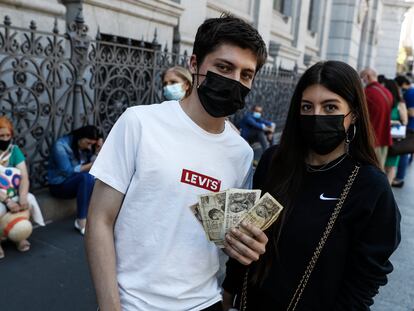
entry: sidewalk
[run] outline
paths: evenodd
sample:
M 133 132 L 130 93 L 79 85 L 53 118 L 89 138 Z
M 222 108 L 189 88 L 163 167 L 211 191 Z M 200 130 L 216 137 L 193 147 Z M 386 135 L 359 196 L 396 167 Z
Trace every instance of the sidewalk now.
M 32 245 L 29 253 L 19 253 L 11 243 L 2 242 L 6 257 L 0 261 L 0 311 L 7 311 L 96 311 L 95 295 L 90 278 L 85 256 L 83 238 L 73 227 L 73 219 L 68 219 L 49 224 L 45 227 L 35 229 L 30 239 Z
M 0 311 L 96 311 L 95 297 L 88 270 L 84 250 L 83 237 L 73 229 L 73 219 L 67 219 L 50 224 L 43 228 L 37 228 L 31 237 L 32 249 L 27 253 L 20 253 L 16 251 L 14 245 L 7 243 L 2 243 L 7 257 L 0 261 Z M 414 311 L 414 305 L 414 165 L 409 168 L 405 186 L 401 189 L 394 189 L 395 196 L 400 208 L 402 216 L 402 241 L 399 248 L 392 258 L 395 269 L 389 278 L 389 283 L 380 290 L 380 294 L 376 298 L 372 311 Z

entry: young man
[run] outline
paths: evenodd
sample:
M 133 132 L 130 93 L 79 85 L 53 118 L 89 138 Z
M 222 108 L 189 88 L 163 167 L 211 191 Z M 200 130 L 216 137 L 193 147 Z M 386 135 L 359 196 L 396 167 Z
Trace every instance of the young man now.
M 216 276 L 219 266 L 219 249 L 205 238 L 205 234 L 189 207 L 196 202 L 199 194 L 224 190 L 233 187 L 248 187 L 253 154 L 251 148 L 229 125 L 225 118 L 244 106 L 244 99 L 251 88 L 254 76 L 264 63 L 267 57 L 265 44 L 256 30 L 240 19 L 227 16 L 206 20 L 198 29 L 189 68 L 194 76 L 194 87 L 190 96 L 182 100 L 165 102 L 160 105 L 140 106 L 129 108 L 114 125 L 91 171 L 97 179 L 91 202 L 87 225 L 86 246 L 99 306 L 102 311 L 171 310 L 221 310 L 221 295 Z M 244 225 L 250 234 L 242 234 L 237 228 L 227 234 L 224 252 L 246 265 L 257 259 L 264 253 L 267 238 L 261 230 L 250 225 Z

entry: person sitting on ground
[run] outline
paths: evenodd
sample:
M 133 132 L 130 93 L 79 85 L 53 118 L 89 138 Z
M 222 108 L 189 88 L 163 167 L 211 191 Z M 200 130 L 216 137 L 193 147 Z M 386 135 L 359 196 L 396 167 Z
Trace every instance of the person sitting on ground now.
M 259 105 L 254 105 L 249 112 L 248 110 L 240 122 L 239 126 L 241 130 L 241 136 L 251 145 L 256 142 L 260 143 L 262 150 L 262 154 L 269 146 L 270 142 L 269 142 L 267 134 L 273 135 L 274 129 L 274 123 L 271 122 L 262 118 L 263 108 Z
M 25 157 L 19 147 L 12 143 L 14 132 L 13 126 L 10 120 L 3 115 L 0 119 L 0 220 L 9 213 L 16 214 L 22 212 L 25 218 L 31 215 L 34 221 L 44 227 L 44 221 L 38 204 L 33 194 L 29 193 L 29 180 L 27 168 L 25 161 Z M 22 252 L 30 250 L 30 243 L 26 238 L 16 242 L 17 249 Z M 1 230 L 0 239 L 6 237 L 5 230 Z M 4 258 L 4 252 L 0 244 L 0 258 Z
M 190 72 L 186 68 L 179 66 L 175 66 L 168 69 L 162 74 L 163 94 L 166 100 L 180 100 L 186 97 L 191 93 L 192 85 L 192 77 Z
M 52 148 L 50 156 L 48 172 L 49 186 L 50 193 L 55 197 L 66 199 L 77 198 L 77 214 L 74 226 L 83 236 L 85 231 L 86 220 L 89 203 L 94 184 L 94 177 L 88 173 L 92 166 L 94 153 L 94 148 L 98 142 L 100 135 L 98 129 L 94 126 L 88 125 L 77 129 L 57 140 Z

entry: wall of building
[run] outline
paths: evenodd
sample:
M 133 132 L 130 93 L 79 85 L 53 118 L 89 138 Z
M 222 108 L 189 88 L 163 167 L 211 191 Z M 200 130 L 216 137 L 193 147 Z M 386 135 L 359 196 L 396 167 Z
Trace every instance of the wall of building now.
M 65 27 L 64 15 L 69 22 L 77 13 L 79 7 L 83 7 L 83 15 L 90 30 L 89 35 L 95 37 L 98 27 L 102 33 L 151 42 L 157 29 L 157 40 L 163 47 L 167 45 L 170 51 L 174 41 L 179 52 L 191 54 L 192 46 L 198 26 L 206 19 L 219 16 L 223 12 L 229 12 L 253 24 L 260 32 L 269 48 L 269 62 L 290 70 L 297 65 L 300 71 L 322 59 L 343 60 L 358 69 L 369 66 L 392 75 L 395 68 L 394 62 L 397 54 L 399 37 L 394 34 L 400 32 L 402 17 L 409 5 L 403 0 L 285 0 L 284 9 L 280 12 L 274 9 L 272 0 L 93 0 L 0 0 L 1 18 L 8 13 L 15 25 L 27 27 L 31 19 L 37 20 L 39 28 L 50 29 L 56 16 L 59 20 L 61 30 Z M 308 22 L 311 15 L 313 22 Z M 311 1 L 314 5 L 311 12 Z
M 56 0 L 0 0 L 0 23 L 3 23 L 5 16 L 9 16 L 13 26 L 27 28 L 32 20 L 36 22 L 37 29 L 45 31 L 52 31 L 55 19 L 57 18 L 59 30 L 64 33 L 65 29 L 65 19 L 66 7 Z

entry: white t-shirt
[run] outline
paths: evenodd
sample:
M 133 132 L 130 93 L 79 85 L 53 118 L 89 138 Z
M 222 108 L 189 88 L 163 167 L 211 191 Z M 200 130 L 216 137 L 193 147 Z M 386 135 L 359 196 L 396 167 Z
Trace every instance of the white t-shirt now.
M 250 175 L 253 152 L 247 143 L 226 123 L 224 131 L 219 134 L 208 133 L 193 122 L 182 109 L 178 101 L 169 101 L 164 103 L 130 108 L 121 116 L 112 129 L 90 172 L 94 176 L 125 195 L 114 229 L 117 267 L 117 275 L 122 308 L 129 311 L 176 310 L 201 310 L 221 300 L 220 288 L 216 278 L 219 267 L 219 249 L 212 243 L 208 241 L 202 227 L 192 214 L 189 207 L 196 202 L 199 194 L 235 187 L 247 187 Z

